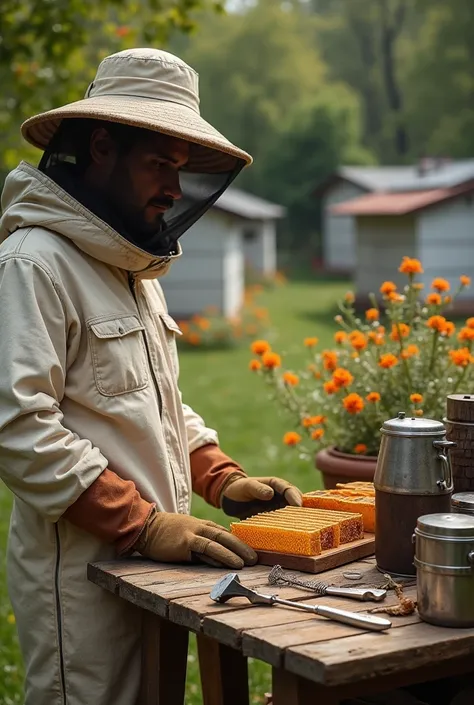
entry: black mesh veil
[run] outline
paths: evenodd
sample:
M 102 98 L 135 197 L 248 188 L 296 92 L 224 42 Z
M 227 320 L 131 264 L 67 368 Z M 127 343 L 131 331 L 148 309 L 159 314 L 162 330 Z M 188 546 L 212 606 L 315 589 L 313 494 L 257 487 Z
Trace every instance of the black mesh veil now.
M 208 160 L 210 171 L 205 171 L 206 159 L 202 159 L 203 171 L 189 171 L 184 168 L 180 173 L 180 183 L 182 198 L 175 201 L 173 207 L 164 213 L 156 232 L 144 234 L 136 231 L 132 222 L 125 222 L 109 203 L 105 202 L 100 193 L 92 192 L 84 184 L 83 175 L 90 162 L 90 138 L 93 129 L 98 126 L 106 127 L 124 151 L 145 131 L 136 128 L 114 123 L 99 123 L 84 119 L 68 119 L 63 120 L 43 155 L 39 165 L 40 170 L 55 181 L 86 207 L 104 220 L 128 240 L 142 249 L 156 256 L 164 256 L 176 253 L 179 238 L 208 210 L 231 184 L 246 164 L 237 158 L 229 158 L 227 172 L 215 171 L 212 158 Z M 210 149 L 190 143 L 190 150 L 212 153 Z

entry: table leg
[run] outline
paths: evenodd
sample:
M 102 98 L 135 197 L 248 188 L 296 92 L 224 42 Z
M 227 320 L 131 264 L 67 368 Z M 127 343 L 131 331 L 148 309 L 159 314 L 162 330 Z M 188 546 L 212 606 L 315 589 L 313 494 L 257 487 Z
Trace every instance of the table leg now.
M 139 705 L 185 705 L 185 692 L 188 648 L 188 631 L 184 628 L 159 617 L 151 612 L 143 610 L 142 619 L 142 666 Z
M 337 694 L 324 687 L 279 668 L 272 668 L 272 705 L 340 705 L 341 701 Z
M 203 700 L 203 705 L 249 705 L 249 697 L 247 659 L 238 651 L 202 634 L 197 634 L 198 653 Z

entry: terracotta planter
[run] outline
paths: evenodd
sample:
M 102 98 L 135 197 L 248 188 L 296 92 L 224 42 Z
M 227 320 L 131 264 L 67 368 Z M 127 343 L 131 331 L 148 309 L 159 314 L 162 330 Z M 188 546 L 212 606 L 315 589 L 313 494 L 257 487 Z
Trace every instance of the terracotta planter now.
M 335 488 L 337 483 L 343 483 L 359 481 L 373 482 L 377 460 L 376 456 L 355 455 L 341 452 L 332 447 L 328 447 L 320 451 L 316 454 L 316 468 L 322 473 L 325 489 L 331 489 Z

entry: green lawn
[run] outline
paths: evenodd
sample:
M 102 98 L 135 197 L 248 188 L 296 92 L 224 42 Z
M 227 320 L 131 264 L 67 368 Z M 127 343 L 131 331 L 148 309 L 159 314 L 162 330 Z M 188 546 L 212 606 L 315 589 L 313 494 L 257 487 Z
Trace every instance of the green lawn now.
M 218 430 L 222 447 L 231 456 L 241 463 L 249 474 L 260 475 L 272 474 L 287 478 L 304 490 L 314 489 L 319 483 L 319 477 L 311 465 L 298 459 L 293 452 L 281 445 L 282 434 L 288 429 L 284 419 L 279 417 L 266 398 L 263 387 L 248 370 L 249 350 L 245 347 L 237 350 L 211 352 L 189 351 L 181 352 L 181 385 L 184 401 L 189 404 L 205 418 L 207 424 Z M 318 283 L 291 283 L 261 295 L 258 304 L 269 308 L 272 325 L 271 333 L 268 337 L 274 348 L 284 356 L 285 366 L 297 366 L 304 361 L 305 351 L 302 342 L 305 337 L 316 335 L 324 345 L 330 345 L 334 328 L 335 301 L 347 290 L 346 282 L 324 282 Z M 4 555 L 9 517 L 10 497 L 4 486 L 0 486 L 0 705 L 9 705 L 22 702 L 21 696 L 22 668 L 5 584 Z M 270 688 L 269 668 L 263 663 L 250 662 L 252 703 L 260 703 L 264 692 Z M 201 699 L 195 644 L 193 638 L 190 651 L 186 703 L 190 705 L 200 705 Z M 227 524 L 229 519 L 219 511 L 207 506 L 199 497 L 194 499 L 193 514 Z

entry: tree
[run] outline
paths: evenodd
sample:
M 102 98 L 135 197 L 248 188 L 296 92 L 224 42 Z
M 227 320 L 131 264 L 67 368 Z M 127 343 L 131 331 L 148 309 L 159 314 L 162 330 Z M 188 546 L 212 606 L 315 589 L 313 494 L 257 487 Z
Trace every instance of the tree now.
M 314 45 L 312 32 L 306 20 L 298 10 L 286 9 L 273 0 L 261 0 L 258 4 L 244 12 L 213 18 L 201 24 L 198 33 L 190 40 L 180 39 L 180 53 L 199 71 L 202 112 L 204 116 L 209 116 L 215 126 L 253 155 L 255 162 L 251 169 L 245 171 L 240 181 L 242 185 L 261 194 L 264 164 L 270 149 L 272 149 L 280 127 L 289 117 L 296 105 L 321 92 L 325 79 L 325 67 Z
M 196 11 L 210 10 L 223 11 L 224 2 L 219 0 L 0 0 L 0 81 L 2 88 L 0 99 L 0 127 L 3 137 L 3 148 L 0 158 L 0 168 L 7 169 L 15 165 L 20 156 L 35 158 L 36 152 L 31 148 L 23 147 L 19 138 L 19 126 L 24 119 L 35 113 L 44 111 L 68 101 L 79 100 L 94 74 L 98 63 L 107 54 L 129 47 L 150 43 L 163 45 L 175 31 L 189 33 L 196 29 Z

